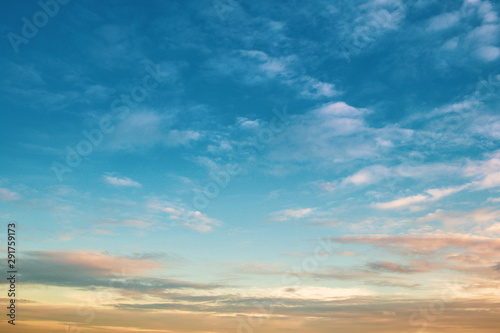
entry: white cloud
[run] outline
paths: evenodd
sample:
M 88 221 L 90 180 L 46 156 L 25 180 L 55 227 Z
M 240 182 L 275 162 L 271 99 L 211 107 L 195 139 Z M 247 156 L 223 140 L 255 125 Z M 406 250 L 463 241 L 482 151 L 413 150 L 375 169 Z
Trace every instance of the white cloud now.
M 338 92 L 335 88 L 335 85 L 330 83 L 320 81 L 314 78 L 309 77 L 308 75 L 301 79 L 304 83 L 304 88 L 300 93 L 302 96 L 314 98 L 325 97 L 332 97 L 338 94 Z
M 268 157 L 275 166 L 278 162 L 287 163 L 287 172 L 294 171 L 287 162 L 297 162 L 311 164 L 315 161 L 315 167 L 335 164 L 360 159 L 374 159 L 396 146 L 398 142 L 408 140 L 414 131 L 400 128 L 396 125 L 379 128 L 371 127 L 366 121 L 366 117 L 371 111 L 367 109 L 354 107 L 342 102 L 330 102 L 322 105 L 303 114 L 289 116 L 290 123 L 280 135 L 276 137 L 270 146 Z
M 323 182 L 318 184 L 319 188 L 326 191 L 331 191 L 335 189 L 339 186 L 346 186 L 350 185 L 363 186 L 379 183 L 385 179 L 390 183 L 394 178 L 405 177 L 430 179 L 432 178 L 436 178 L 453 175 L 462 172 L 462 168 L 458 165 L 438 163 L 428 163 L 430 164 L 414 165 L 401 164 L 393 167 L 388 167 L 381 165 L 373 165 L 362 169 L 338 182 Z M 437 197 L 439 191 L 446 191 L 439 189 L 433 189 L 430 194 Z
M 458 192 L 462 190 L 468 186 L 462 186 L 460 187 L 453 187 L 434 189 L 430 189 L 425 192 L 432 196 L 431 197 L 432 200 L 438 200 L 442 198 Z
M 500 27 L 498 24 L 498 15 L 494 8 L 489 1 L 479 0 L 477 1 L 464 1 L 462 7 L 457 11 L 441 14 L 430 19 L 425 28 L 430 38 L 436 38 L 442 42 L 442 49 L 436 49 L 437 53 L 438 61 L 444 67 L 450 69 L 449 65 L 453 63 L 457 65 L 464 66 L 470 65 L 469 60 L 476 59 L 483 62 L 491 62 L 497 59 L 500 55 L 498 40 L 500 32 Z M 441 41 L 441 38 L 446 38 L 448 41 Z M 446 34 L 442 33 L 446 29 Z M 449 35 L 454 32 L 454 36 Z M 451 28 L 457 28 L 452 31 Z
M 117 186 L 130 187 L 141 187 L 141 184 L 127 177 L 121 177 L 123 178 L 113 176 L 108 174 L 108 175 L 103 176 L 106 183 Z
M 455 12 L 451 13 L 447 13 L 436 16 L 431 19 L 429 24 L 427 28 L 428 31 L 437 31 L 447 29 L 454 26 L 459 22 L 460 18 L 460 13 L 458 12 Z
M 420 195 L 411 196 L 398 199 L 389 202 L 381 203 L 377 203 L 376 202 L 375 207 L 381 209 L 396 209 L 405 208 L 413 204 L 426 202 L 429 198 L 427 196 L 419 194 Z
M 374 204 L 374 207 L 381 209 L 401 209 L 410 207 L 410 209 L 416 204 L 420 204 L 439 200 L 442 198 L 458 192 L 470 186 L 468 184 L 466 185 L 457 187 L 453 187 L 434 189 L 430 189 L 426 191 L 427 195 L 420 194 L 412 196 L 400 198 L 389 202 L 379 203 Z M 417 207 L 417 210 L 419 210 L 423 207 Z
M 189 130 L 171 130 L 168 134 L 166 139 L 165 140 L 166 145 L 175 147 L 178 146 L 187 145 L 191 143 L 192 141 L 196 141 L 200 139 L 202 135 L 201 134 L 200 132 Z
M 110 148 L 118 150 L 123 149 L 133 149 L 137 147 L 146 147 L 154 145 L 162 140 L 162 128 L 165 124 L 167 117 L 155 112 L 145 111 L 131 114 L 125 119 L 119 123 L 114 132 L 111 136 L 109 144 Z
M 106 224 L 118 226 L 131 226 L 141 228 L 143 228 L 151 226 L 151 223 L 143 220 L 139 220 L 131 219 L 123 220 L 110 218 L 106 218 L 100 220 L 101 223 Z
M 259 127 L 260 125 L 260 124 L 259 120 L 251 120 L 245 117 L 238 117 L 237 120 L 237 125 L 244 129 L 254 129 Z
M 490 159 L 484 161 L 480 161 L 470 162 L 468 166 L 464 172 L 466 176 L 476 177 L 478 180 L 473 182 L 474 186 L 479 189 L 486 189 L 498 187 L 500 186 L 500 150 L 499 150 L 489 155 Z
M 354 56 L 366 49 L 376 45 L 378 40 L 380 39 L 390 31 L 397 30 L 406 16 L 406 7 L 403 1 L 399 0 L 373 0 L 361 5 L 356 8 L 356 15 L 355 20 L 348 16 L 343 22 L 343 28 L 337 30 L 340 40 L 346 41 L 341 45 L 344 45 L 347 52 L 343 51 L 341 53 L 344 58 L 348 53 L 348 57 Z
M 20 199 L 20 195 L 17 193 L 6 188 L 0 188 L 0 201 L 13 201 L 18 200 Z
M 500 48 L 499 48 L 495 46 L 483 46 L 485 47 L 480 47 L 477 51 L 478 56 L 485 61 L 490 62 L 496 60 L 500 55 Z
M 286 221 L 290 219 L 297 219 L 309 216 L 315 211 L 315 208 L 304 208 L 302 209 L 287 209 L 272 213 L 272 215 L 276 221 Z
M 211 218 L 202 213 L 198 211 L 194 211 L 181 207 L 177 204 L 170 202 L 154 200 L 148 204 L 148 208 L 149 208 L 155 211 L 160 211 L 168 214 L 168 219 L 174 222 L 179 223 L 191 229 L 195 230 L 199 232 L 209 232 L 213 231 L 213 227 L 222 224 L 219 220 Z
M 360 185 L 367 185 L 372 184 L 378 182 L 383 179 L 384 175 L 388 174 L 390 170 L 388 168 L 381 165 L 375 165 L 363 169 L 354 174 L 350 176 L 345 178 L 342 182 L 343 185 L 349 184 Z
M 209 62 L 209 66 L 219 74 L 232 76 L 236 79 L 241 80 L 245 83 L 250 85 L 263 84 L 274 80 L 298 90 L 301 96 L 312 99 L 336 96 L 339 92 L 335 88 L 334 84 L 328 82 L 324 82 L 301 72 L 301 65 L 299 59 L 296 55 L 290 55 L 279 57 L 274 57 L 264 52 L 256 50 L 240 50 L 232 53 L 221 58 L 213 59 Z
M 188 146 L 193 142 L 201 140 L 204 136 L 203 132 L 186 128 L 179 128 L 178 118 L 176 118 L 175 111 L 161 113 L 154 111 L 142 111 L 133 113 L 123 120 L 119 121 L 115 131 L 111 134 L 109 139 L 108 148 L 115 150 L 136 150 L 142 148 L 150 148 L 156 145 L 164 145 L 168 147 Z
M 479 189 L 487 189 L 491 188 L 498 187 L 500 186 L 500 170 L 496 172 L 492 173 L 485 176 L 482 180 L 477 183 Z
M 349 105 L 344 102 L 333 102 L 324 105 L 318 108 L 315 112 L 319 115 L 323 117 L 335 116 L 336 117 L 343 117 L 354 118 L 361 117 L 370 112 L 366 109 L 356 108 Z

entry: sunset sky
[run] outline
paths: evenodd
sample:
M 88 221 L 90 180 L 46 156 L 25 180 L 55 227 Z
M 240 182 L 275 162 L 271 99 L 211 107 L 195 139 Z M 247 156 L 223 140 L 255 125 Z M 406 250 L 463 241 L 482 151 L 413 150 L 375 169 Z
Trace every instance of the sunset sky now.
M 0 126 L 0 221 L 1 271 L 2 332 L 31 333 L 75 332 L 294 333 L 423 333 L 491 333 L 500 331 L 500 3 L 492 0 L 293 0 L 95 1 L 43 0 L 39 1 L 3 1 L 1 15 L 0 99 L 3 111 Z M 7 323 L 7 224 L 17 223 L 17 314 L 15 327 Z

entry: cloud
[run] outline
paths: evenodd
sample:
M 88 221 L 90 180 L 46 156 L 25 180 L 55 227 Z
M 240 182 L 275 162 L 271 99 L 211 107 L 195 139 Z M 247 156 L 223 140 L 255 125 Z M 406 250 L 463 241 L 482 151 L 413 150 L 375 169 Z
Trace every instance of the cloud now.
M 363 169 L 352 175 L 344 179 L 342 182 L 343 185 L 351 184 L 358 185 L 367 185 L 372 184 L 378 182 L 383 179 L 385 175 L 389 174 L 389 170 L 387 167 L 380 165 L 375 165 Z
M 464 1 L 462 8 L 460 10 L 462 19 L 470 21 L 473 18 L 480 21 L 480 25 L 473 28 L 466 26 L 464 28 L 470 31 L 466 34 L 461 33 L 459 44 L 470 49 L 477 58 L 486 62 L 490 62 L 496 60 L 500 54 L 498 52 L 498 38 L 500 31 L 500 27 L 498 24 L 498 15 L 494 8 L 489 1 L 482 1 Z
M 202 137 L 201 133 L 197 131 L 187 130 L 171 130 L 168 134 L 166 140 L 166 145 L 175 147 L 180 146 L 184 146 L 188 145 L 193 141 L 197 141 Z
M 420 272 L 422 271 L 414 267 L 402 265 L 400 264 L 388 261 L 375 261 L 377 262 L 372 262 L 367 264 L 368 267 L 376 271 L 383 271 L 393 273 L 411 274 L 412 273 Z
M 258 85 L 267 84 L 271 82 L 276 82 L 292 88 L 298 91 L 300 96 L 313 99 L 322 98 L 328 98 L 339 94 L 334 84 L 322 81 L 309 75 L 303 74 L 302 66 L 297 56 L 293 54 L 275 57 L 265 52 L 258 50 L 238 50 L 222 57 L 213 59 L 208 62 L 208 66 L 211 70 L 220 75 L 230 76 L 237 80 L 249 85 Z
M 495 46 L 483 46 L 478 49 L 477 53 L 480 58 L 487 62 L 491 62 L 497 59 L 500 55 L 500 48 L 499 48 Z
M 387 249 L 394 253 L 398 254 L 429 255 L 437 255 L 438 252 L 447 250 L 460 249 L 464 251 L 468 254 L 478 255 L 484 258 L 498 258 L 500 255 L 500 239 L 464 234 L 451 235 L 429 234 L 416 236 L 410 235 L 406 236 L 385 236 L 381 235 L 359 236 L 346 236 L 338 238 L 329 238 L 328 241 L 350 244 L 359 244 L 372 245 L 380 248 Z
M 337 255 L 346 256 L 352 256 L 357 255 L 357 253 L 352 251 L 344 251 L 336 253 Z
M 95 287 L 106 287 L 122 289 L 124 291 L 132 291 L 152 293 L 169 289 L 189 288 L 200 289 L 215 288 L 215 285 L 193 283 L 189 282 L 170 279 L 163 279 L 138 275 L 151 272 L 157 269 L 164 269 L 165 266 L 153 260 L 147 255 L 119 256 L 87 250 L 80 251 L 48 251 L 26 252 L 26 256 L 23 261 L 23 270 L 22 274 L 23 282 L 53 286 L 90 288 Z
M 316 184 L 321 190 L 328 191 L 332 191 L 341 187 L 350 185 L 361 186 L 366 186 L 378 183 L 382 181 L 392 182 L 398 178 L 421 178 L 426 180 L 435 179 L 439 179 L 445 176 L 462 173 L 462 167 L 457 164 L 433 163 L 429 163 L 418 165 L 415 161 L 408 165 L 404 163 L 394 166 L 389 167 L 379 164 L 366 167 L 349 176 L 339 181 L 321 182 Z M 439 190 L 429 190 L 437 195 Z
M 315 208 L 304 208 L 302 209 L 287 209 L 272 213 L 273 219 L 277 221 L 286 221 L 290 219 L 298 219 L 303 218 L 307 216 L 310 216 L 315 210 Z
M 336 32 L 339 36 L 335 39 L 341 40 L 342 50 L 342 56 L 348 59 L 368 51 L 371 48 L 375 48 L 380 40 L 387 34 L 392 31 L 397 31 L 404 20 L 406 16 L 406 6 L 402 0 L 391 0 L 389 1 L 367 1 L 358 6 L 355 6 L 350 14 L 338 18 L 341 23 L 341 28 Z
M 237 120 L 237 125 L 244 129 L 255 129 L 260 127 L 260 123 L 259 120 L 252 120 L 245 117 L 238 117 Z
M 370 296 L 375 294 L 375 293 L 366 289 L 358 288 L 334 288 L 311 286 L 300 286 L 296 287 L 283 287 L 271 292 L 271 294 L 277 297 L 285 299 L 316 300 L 321 300 L 325 301 L 335 299 L 344 299 L 362 296 Z
M 427 28 L 427 31 L 431 32 L 438 31 L 451 28 L 452 27 L 456 25 L 459 21 L 461 17 L 459 12 L 453 12 L 451 13 L 447 13 L 441 14 L 436 16 L 431 19 Z
M 469 186 L 469 184 L 457 187 L 440 188 L 436 189 L 430 189 L 426 191 L 427 195 L 420 194 L 412 196 L 400 198 L 389 202 L 377 203 L 373 204 L 373 206 L 379 209 L 400 209 L 407 208 L 416 204 L 432 202 L 439 200 L 445 197 L 461 191 Z
M 375 207 L 381 209 L 398 209 L 405 208 L 409 206 L 417 203 L 421 203 L 425 202 L 429 200 L 429 197 L 419 194 L 420 195 L 411 196 L 398 199 L 388 202 L 382 203 L 378 203 L 374 204 Z
M 320 81 L 317 79 L 307 76 L 302 77 L 299 82 L 303 83 L 304 87 L 300 94 L 301 95 L 306 97 L 315 99 L 323 97 L 332 97 L 337 95 L 340 93 L 336 89 L 334 84 Z
M 111 174 L 106 174 L 108 175 L 103 176 L 105 182 L 112 185 L 116 186 L 125 187 L 141 187 L 141 184 L 127 177 L 122 177 L 122 178 L 109 175 Z
M 411 136 L 412 130 L 401 129 L 393 125 L 380 128 L 370 127 L 365 118 L 372 112 L 367 109 L 354 107 L 344 102 L 329 102 L 314 108 L 302 114 L 290 116 L 290 123 L 285 129 L 269 146 L 268 161 L 275 167 L 281 163 L 286 165 L 288 171 L 295 170 L 289 166 L 296 164 L 298 168 L 306 166 L 317 168 L 331 167 L 343 163 L 358 160 L 375 159 L 387 153 L 395 142 L 408 140 Z
M 202 213 L 198 211 L 194 211 L 181 207 L 177 204 L 170 202 L 163 201 L 157 200 L 153 200 L 148 203 L 148 208 L 154 211 L 159 211 L 168 214 L 168 219 L 173 222 L 178 223 L 187 227 L 194 230 L 201 232 L 211 232 L 215 226 L 221 225 L 221 222 L 219 220 L 211 218 Z
M 496 285 L 490 285 L 491 295 L 487 298 L 481 297 L 457 298 L 466 286 L 443 282 L 440 291 L 431 294 L 407 295 L 404 299 L 402 295 L 382 296 L 377 294 L 363 295 L 370 292 L 359 288 L 345 288 L 360 296 L 326 299 L 314 298 L 281 298 L 268 296 L 271 292 L 263 290 L 254 296 L 235 293 L 221 293 L 214 295 L 192 295 L 182 292 L 167 292 L 163 300 L 154 299 L 150 301 L 123 299 L 109 306 L 99 308 L 98 319 L 92 323 L 93 330 L 114 333 L 122 332 L 169 333 L 179 332 L 179 327 L 188 332 L 202 332 L 214 327 L 216 331 L 226 330 L 231 331 L 250 331 L 258 326 L 254 323 L 265 324 L 264 332 L 290 331 L 290 326 L 294 326 L 293 333 L 318 332 L 330 332 L 333 326 L 337 332 L 361 333 L 366 332 L 377 333 L 398 332 L 407 330 L 412 327 L 407 320 L 412 315 L 419 325 L 412 328 L 420 329 L 425 322 L 429 331 L 439 331 L 444 326 L 458 332 L 464 327 L 473 327 L 477 333 L 491 333 L 496 326 L 498 319 L 497 312 L 490 310 L 499 305 L 494 292 Z M 79 305 L 73 305 L 31 304 L 26 302 L 23 308 L 25 320 L 24 327 L 19 333 L 34 332 L 47 333 L 64 331 L 64 324 L 80 309 Z M 324 290 L 326 296 L 342 291 L 338 288 L 313 289 L 309 285 L 297 289 L 297 294 L 318 295 Z M 436 316 L 436 320 L 428 320 L 432 312 L 425 310 L 437 307 L 443 303 L 446 307 L 446 315 Z M 293 296 L 295 290 L 284 288 L 281 294 Z M 140 315 L 142 321 L 128 322 L 133 314 Z M 60 315 L 53 320 L 46 320 L 54 313 Z M 463 315 L 472 312 L 474 308 L 474 315 Z
M 470 211 L 447 211 L 438 209 L 434 213 L 430 213 L 422 217 L 418 218 L 415 222 L 421 223 L 436 222 L 440 223 L 449 230 L 465 232 L 477 235 L 486 235 L 499 234 L 498 226 L 500 223 L 500 211 L 489 208 L 480 208 Z
M 500 150 L 488 154 L 489 159 L 482 161 L 471 161 L 465 169 L 464 172 L 465 176 L 474 177 L 478 179 L 472 184 L 478 189 L 488 189 L 498 187 L 500 186 Z
M 104 224 L 116 226 L 129 226 L 141 228 L 145 228 L 150 226 L 153 225 L 149 222 L 148 222 L 141 220 L 136 220 L 130 219 L 124 220 L 109 218 L 103 218 L 105 219 L 100 219 L 99 222 Z
M 20 199 L 21 197 L 19 194 L 6 188 L 0 188 L 0 201 L 15 201 Z
M 171 117 L 151 111 L 134 112 L 123 120 L 116 126 L 116 130 L 112 133 L 109 142 L 109 148 L 116 150 L 129 149 L 135 149 L 138 147 L 150 147 L 162 141 L 163 135 L 164 135 L 163 128 L 169 124 L 169 120 Z
M 320 190 L 325 191 L 329 192 L 334 191 L 337 187 L 337 186 L 336 182 L 322 182 L 318 184 L 317 185 Z

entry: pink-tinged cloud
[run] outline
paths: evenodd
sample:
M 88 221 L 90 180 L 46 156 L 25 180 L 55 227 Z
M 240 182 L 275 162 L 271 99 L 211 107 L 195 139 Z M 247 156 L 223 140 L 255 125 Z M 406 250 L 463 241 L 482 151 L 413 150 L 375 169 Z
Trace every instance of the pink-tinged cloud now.
M 404 265 L 398 263 L 387 261 L 378 261 L 376 262 L 372 262 L 368 264 L 368 267 L 374 270 L 379 271 L 408 274 L 412 273 L 420 272 L 423 271 L 415 267 Z
M 40 261 L 55 262 L 61 264 L 67 264 L 84 268 L 93 271 L 101 271 L 104 275 L 116 273 L 123 274 L 135 274 L 159 268 L 163 268 L 165 267 L 150 259 L 116 256 L 90 251 L 71 251 L 67 252 L 51 251 L 41 251 L 37 253 Z
M 500 239 L 460 234 L 451 236 L 434 234 L 414 236 L 382 236 L 377 235 L 369 236 L 347 236 L 339 238 L 329 238 L 330 241 L 349 244 L 365 244 L 387 249 L 397 253 L 420 254 L 435 254 L 435 252 L 456 249 L 460 249 L 470 254 L 479 255 L 485 258 L 500 258 Z

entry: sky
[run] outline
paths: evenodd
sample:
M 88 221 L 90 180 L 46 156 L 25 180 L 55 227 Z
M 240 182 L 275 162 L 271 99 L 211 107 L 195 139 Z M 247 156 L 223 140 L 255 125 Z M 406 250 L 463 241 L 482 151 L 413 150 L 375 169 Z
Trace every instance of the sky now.
M 6 259 L 7 224 L 16 223 L 17 287 L 15 328 L 2 313 L 2 332 L 178 332 L 193 333 L 420 332 L 498 333 L 500 309 L 500 46 L 499 3 L 491 0 L 373 0 L 249 1 L 241 0 L 145 1 L 43 0 L 1 3 L 1 54 L 0 190 L 1 254 Z M 6 279 L 2 277 L 0 302 L 8 304 Z

